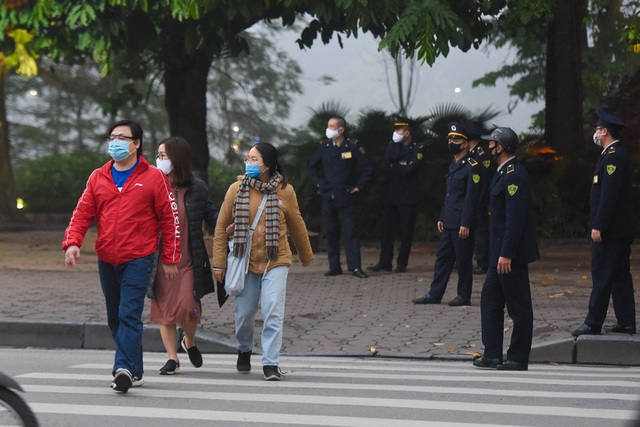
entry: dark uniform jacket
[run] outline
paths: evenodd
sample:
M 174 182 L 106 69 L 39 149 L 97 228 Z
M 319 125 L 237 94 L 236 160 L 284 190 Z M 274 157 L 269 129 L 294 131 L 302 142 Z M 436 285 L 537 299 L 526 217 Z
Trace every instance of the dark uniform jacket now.
M 479 207 L 484 209 L 488 209 L 489 197 L 488 189 L 496 169 L 496 165 L 492 161 L 492 155 L 487 151 L 478 143 L 474 148 L 469 151 L 469 157 L 473 158 L 479 164 L 483 181 L 483 183 L 480 196 Z
M 632 188 L 633 178 L 633 164 L 626 150 L 621 144 L 616 142 L 607 147 L 603 152 L 599 159 L 594 172 L 590 197 L 590 229 L 596 229 L 601 231 L 603 239 L 633 238 L 635 234 L 635 219 Z
M 539 255 L 532 206 L 530 183 L 528 175 L 524 167 L 513 158 L 505 163 L 501 169 L 496 172 L 489 189 L 490 197 L 490 249 L 489 266 L 496 266 L 499 257 L 509 258 L 515 264 L 527 264 L 539 259 Z
M 337 208 L 347 206 L 354 202 L 354 196 L 349 192 L 356 187 L 361 190 L 365 187 L 371 178 L 373 171 L 373 166 L 356 142 L 351 142 L 348 138 L 344 138 L 340 146 L 335 146 L 331 140 L 323 140 L 320 144 L 309 163 L 309 174 L 323 196 L 323 202 L 333 199 L 333 206 Z M 358 180 L 357 171 L 358 165 L 362 172 Z
M 419 181 L 418 177 L 422 164 L 422 155 L 421 150 L 422 146 L 413 141 L 407 145 L 391 142 L 387 148 L 384 156 L 382 168 L 387 177 L 387 184 L 384 195 L 383 202 L 389 205 L 416 205 L 419 200 Z
M 190 184 L 184 196 L 184 200 L 188 222 L 189 249 L 191 254 L 192 262 L 194 273 L 194 293 L 197 298 L 201 298 L 205 295 L 214 291 L 214 284 L 209 257 L 204 243 L 202 221 L 205 220 L 210 227 L 215 227 L 218 215 L 218 211 L 215 207 L 210 197 L 209 190 L 205 182 L 198 178 L 192 177 Z
M 481 167 L 474 159 L 467 157 L 451 164 L 449 172 L 446 176 L 446 192 L 442 209 L 440 215 L 439 220 L 443 222 L 443 227 L 449 229 L 456 229 L 462 226 L 472 229 L 476 226 L 478 203 L 482 184 Z

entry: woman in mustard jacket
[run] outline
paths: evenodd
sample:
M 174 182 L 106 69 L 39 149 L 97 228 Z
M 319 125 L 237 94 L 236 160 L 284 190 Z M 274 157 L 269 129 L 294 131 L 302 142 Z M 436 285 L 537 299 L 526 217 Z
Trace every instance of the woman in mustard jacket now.
M 291 235 L 303 266 L 308 266 L 314 259 L 305 224 L 299 209 L 296 195 L 278 161 L 278 152 L 272 144 L 258 143 L 249 151 L 245 161 L 246 174 L 229 187 L 220 210 L 214 237 L 214 276 L 219 282 L 224 279 L 227 255 L 227 241 L 231 236 L 234 242 L 233 256 L 241 256 L 249 249 L 249 267 L 242 293 L 236 297 L 235 313 L 236 337 L 239 344 L 237 368 L 240 373 L 249 373 L 251 369 L 250 358 L 252 353 L 256 311 L 260 299 L 264 325 L 261 336 L 263 373 L 266 380 L 280 380 L 279 356 L 282 340 L 287 275 L 292 261 L 292 253 L 288 243 L 287 232 Z M 246 247 L 249 226 L 253 221 L 263 197 L 266 197 L 266 205 L 252 236 L 250 249 Z

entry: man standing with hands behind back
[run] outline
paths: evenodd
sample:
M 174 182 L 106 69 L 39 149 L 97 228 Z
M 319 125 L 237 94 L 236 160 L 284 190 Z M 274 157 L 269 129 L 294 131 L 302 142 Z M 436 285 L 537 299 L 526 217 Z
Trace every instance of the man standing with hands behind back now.
M 364 149 L 344 136 L 346 128 L 346 120 L 341 117 L 333 117 L 329 119 L 326 134 L 328 141 L 322 141 L 309 163 L 309 174 L 320 192 L 322 199 L 322 210 L 323 222 L 328 243 L 329 272 L 325 273 L 326 277 L 343 274 L 340 262 L 340 224 L 345 237 L 345 246 L 348 270 L 355 276 L 361 278 L 369 277 L 361 270 L 360 244 L 356 221 L 356 201 L 357 195 L 366 185 L 372 176 L 373 166 L 364 153 Z M 358 165 L 363 171 L 358 179 L 357 175 Z
M 573 336 L 600 334 L 607 312 L 611 296 L 617 323 L 604 329 L 610 332 L 635 334 L 636 327 L 634 290 L 630 267 L 631 244 L 635 235 L 635 215 L 633 205 L 633 164 L 627 152 L 618 139 L 624 124 L 619 118 L 599 108 L 597 112 L 599 120 L 594 126 L 593 141 L 602 151 L 593 175 L 590 197 L 590 213 L 589 224 L 592 259 L 592 290 L 589 302 L 588 313 L 583 325 L 572 332 Z
M 111 387 L 116 392 L 126 393 L 129 388 L 143 385 L 142 315 L 147 288 L 150 282 L 154 261 L 154 253 L 159 246 L 158 235 L 162 232 L 162 248 L 159 268 L 168 280 L 178 275 L 177 265 L 180 260 L 180 233 L 177 206 L 167 176 L 159 169 L 150 165 L 142 155 L 142 144 L 143 132 L 139 124 L 129 120 L 121 120 L 108 128 L 109 153 L 112 159 L 91 174 L 65 231 L 62 248 L 65 252 L 65 264 L 67 268 L 75 268 L 85 234 L 95 218 L 98 232 L 95 249 L 98 258 L 99 276 L 106 304 L 108 323 L 116 348 Z

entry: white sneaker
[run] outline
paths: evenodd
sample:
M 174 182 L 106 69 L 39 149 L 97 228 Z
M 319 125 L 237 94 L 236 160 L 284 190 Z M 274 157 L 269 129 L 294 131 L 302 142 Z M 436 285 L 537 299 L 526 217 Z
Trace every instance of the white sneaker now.
M 144 383 L 144 381 L 142 377 L 138 378 L 139 377 L 133 377 L 132 380 L 132 387 L 139 387 L 143 385 Z

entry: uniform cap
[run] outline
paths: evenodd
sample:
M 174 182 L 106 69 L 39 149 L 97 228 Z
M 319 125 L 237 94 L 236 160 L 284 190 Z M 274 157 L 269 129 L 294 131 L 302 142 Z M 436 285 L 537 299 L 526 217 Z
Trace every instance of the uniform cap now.
M 510 128 L 506 127 L 498 127 L 492 131 L 490 135 L 482 135 L 481 137 L 483 140 L 494 141 L 503 146 L 506 152 L 512 153 L 516 151 L 519 141 L 517 134 Z
M 447 136 L 454 136 L 461 137 L 467 140 L 469 139 L 468 134 L 468 132 L 464 130 L 463 126 L 460 123 L 456 122 L 450 122 L 448 126 L 449 131 Z
M 599 108 L 595 111 L 598 117 L 598 121 L 593 125 L 595 126 L 600 125 L 606 127 L 616 127 L 621 128 L 625 126 L 621 119 L 614 115 L 608 112 L 601 108 Z
M 397 128 L 408 127 L 412 127 L 417 123 L 413 120 L 398 115 L 394 115 L 394 127 Z
M 479 139 L 480 137 L 484 132 L 482 129 L 477 126 L 472 122 L 466 119 L 462 119 L 460 123 L 460 124 L 462 128 L 466 133 L 469 137 L 469 139 Z

